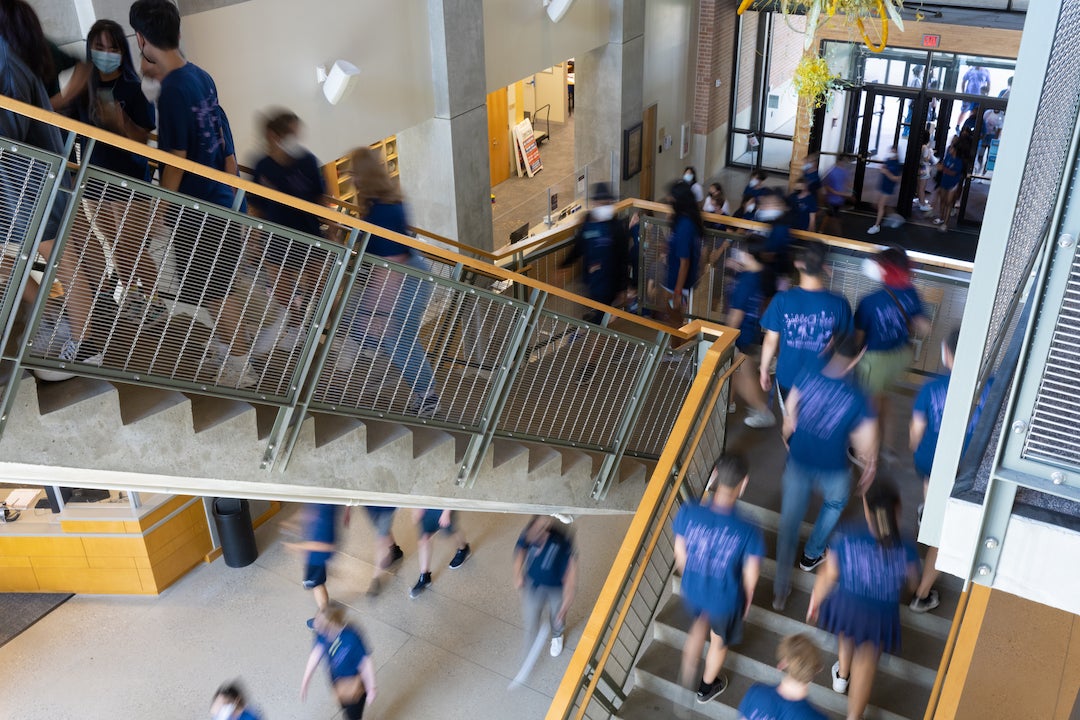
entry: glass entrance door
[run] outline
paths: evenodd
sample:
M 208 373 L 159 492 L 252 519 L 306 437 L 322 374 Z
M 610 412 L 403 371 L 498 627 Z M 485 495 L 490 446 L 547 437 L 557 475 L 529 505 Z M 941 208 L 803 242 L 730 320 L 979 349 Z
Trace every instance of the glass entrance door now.
M 904 168 L 900 185 L 897 209 L 903 215 L 908 216 L 915 192 L 918 167 L 919 141 L 917 132 L 913 142 L 912 127 L 921 127 L 921 119 L 925 109 L 919 92 L 869 85 L 860 90 L 860 123 L 856 131 L 857 154 L 853 188 L 853 194 L 860 203 L 875 203 L 881 177 L 881 169 L 889 153 L 895 148 Z

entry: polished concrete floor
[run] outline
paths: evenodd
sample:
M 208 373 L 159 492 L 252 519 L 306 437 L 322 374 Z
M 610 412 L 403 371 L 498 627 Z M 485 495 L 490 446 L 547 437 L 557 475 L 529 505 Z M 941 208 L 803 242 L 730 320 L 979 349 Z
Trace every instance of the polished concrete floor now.
M 312 639 L 303 622 L 313 614 L 313 599 L 300 585 L 304 556 L 286 544 L 295 538 L 295 508 L 288 508 L 257 531 L 261 552 L 256 564 L 240 569 L 228 568 L 221 559 L 199 567 L 158 597 L 76 596 L 0 650 L 0 675 L 4 680 L 2 717 L 35 720 L 208 717 L 210 697 L 221 682 L 239 677 L 265 720 L 338 717 L 324 667 L 318 671 L 305 704 L 299 699 L 299 685 Z M 365 717 L 379 720 L 423 718 L 470 719 L 543 718 L 629 523 L 629 517 L 583 518 L 574 524 L 582 565 L 578 598 L 569 614 L 566 651 L 555 660 L 544 650 L 524 687 L 507 690 L 521 663 L 523 641 L 517 593 L 511 582 L 512 547 L 525 520 L 522 516 L 463 513 L 458 520 L 475 553 L 458 571 L 445 567 L 454 551 L 448 539 L 435 543 L 433 586 L 417 600 L 410 600 L 407 591 L 417 576 L 416 537 L 408 512 L 397 513 L 395 533 L 407 556 L 392 581 L 375 599 L 365 596 L 371 574 L 372 531 L 363 511 L 355 511 L 329 575 L 330 595 L 348 605 L 350 619 L 363 630 L 376 664 L 379 696 Z

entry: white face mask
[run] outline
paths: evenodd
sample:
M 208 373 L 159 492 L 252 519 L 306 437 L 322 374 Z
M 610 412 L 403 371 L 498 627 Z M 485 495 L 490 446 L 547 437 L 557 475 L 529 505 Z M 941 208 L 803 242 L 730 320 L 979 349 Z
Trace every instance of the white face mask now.
M 593 207 L 590 211 L 593 220 L 600 222 L 605 222 L 614 218 L 615 214 L 615 209 L 614 205 L 601 205 Z
M 763 222 L 771 222 L 781 217 L 783 210 L 779 209 L 761 209 L 756 214 L 756 219 Z
M 235 704 L 230 704 L 221 707 L 213 716 L 213 720 L 231 720 L 236 707 Z
M 754 188 L 758 186 L 760 182 L 758 179 L 754 178 L 749 181 L 748 185 L 750 188 Z
M 871 258 L 865 258 L 862 263 L 862 273 L 868 278 L 876 282 L 883 282 L 883 276 L 881 266 Z
M 690 173 L 685 173 L 683 176 L 683 180 L 688 183 L 693 184 L 694 180 L 694 175 Z
M 279 145 L 284 152 L 294 159 L 299 159 L 305 156 L 306 150 L 301 144 L 297 138 L 293 136 L 289 136 L 280 140 Z
M 752 214 L 755 210 L 756 204 L 752 202 L 750 202 L 746 204 L 746 210 L 747 214 Z
M 141 82 L 141 88 L 144 95 L 150 103 L 156 103 L 160 97 L 161 91 L 161 83 L 157 80 L 148 77 L 144 77 Z

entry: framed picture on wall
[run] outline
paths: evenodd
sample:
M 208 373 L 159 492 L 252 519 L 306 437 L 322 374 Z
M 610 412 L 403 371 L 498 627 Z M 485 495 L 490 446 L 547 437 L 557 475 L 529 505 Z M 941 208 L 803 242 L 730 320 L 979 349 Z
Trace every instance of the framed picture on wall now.
M 680 159 L 686 158 L 690 154 L 691 136 L 692 138 L 691 128 L 691 124 L 688 122 L 681 125 L 680 152 Z
M 623 179 L 627 180 L 641 172 L 642 164 L 642 154 L 643 124 L 639 123 L 624 131 L 623 152 Z

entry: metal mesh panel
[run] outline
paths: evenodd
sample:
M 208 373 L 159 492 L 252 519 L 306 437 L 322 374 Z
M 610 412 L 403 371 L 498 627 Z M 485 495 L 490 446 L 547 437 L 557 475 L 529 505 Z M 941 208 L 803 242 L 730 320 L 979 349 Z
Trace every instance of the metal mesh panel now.
M 523 321 L 525 306 L 512 300 L 439 279 L 428 272 L 428 261 L 414 256 L 411 267 L 391 263 L 374 256 L 364 256 L 357 268 L 357 279 L 343 310 L 342 322 L 333 341 L 313 395 L 312 407 L 338 412 L 359 411 L 432 418 L 470 428 L 479 427 L 492 391 L 495 371 L 509 362 L 513 338 Z
M 691 342 L 679 349 L 666 351 L 662 357 L 652 384 L 644 400 L 641 412 L 627 443 L 627 454 L 657 459 L 661 453 L 696 374 L 697 343 Z
M 519 369 L 498 427 L 499 434 L 531 438 L 552 438 L 576 445 L 600 449 L 612 449 L 619 423 L 624 414 L 651 348 L 649 343 L 543 311 L 523 364 Z
M 729 380 L 722 389 L 718 399 L 708 415 L 699 418 L 699 422 L 705 424 L 698 447 L 691 458 L 687 469 L 686 482 L 687 491 L 691 497 L 700 497 L 705 489 L 715 461 L 723 453 L 726 435 L 727 411 L 732 386 Z M 725 364 L 720 373 L 725 372 L 730 366 L 730 362 Z
M 211 385 L 234 394 L 269 400 L 289 397 L 296 391 L 302 362 L 317 342 L 309 328 L 328 299 L 332 279 L 341 272 L 344 247 L 267 226 L 256 219 L 178 197 L 151 186 L 92 169 L 75 195 L 76 211 L 72 214 L 56 276 L 64 295 L 49 300 L 38 318 L 25 362 L 30 365 L 62 366 L 90 375 L 100 370 L 138 380 L 204 389 Z
M 1039 458 L 1080 468 L 1080 437 L 1076 434 L 1080 425 L 1080 256 L 1073 261 L 1060 312 L 1054 330 L 1049 353 L 1043 373 L 1032 416 L 1030 429 L 1021 455 L 1026 458 Z

